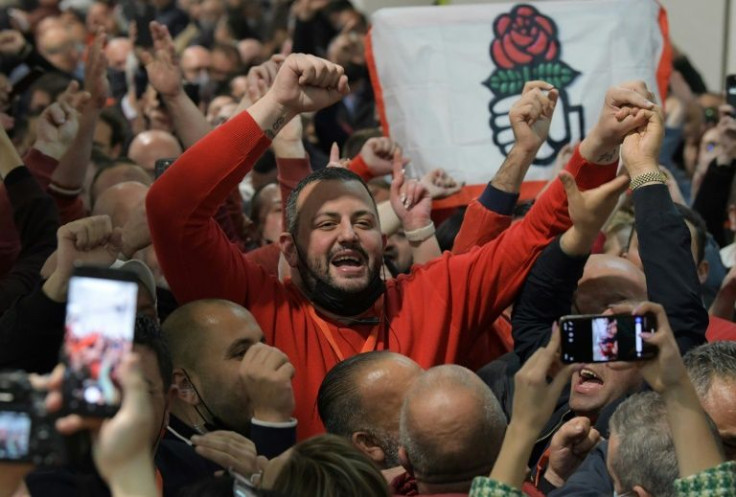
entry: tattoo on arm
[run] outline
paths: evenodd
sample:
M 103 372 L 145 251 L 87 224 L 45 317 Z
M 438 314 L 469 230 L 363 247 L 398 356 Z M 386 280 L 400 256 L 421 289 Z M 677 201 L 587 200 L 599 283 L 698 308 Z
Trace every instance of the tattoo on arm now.
M 265 131 L 264 133 L 269 139 L 273 140 L 276 135 L 279 131 L 286 123 L 286 116 L 281 114 L 274 122 L 271 128 Z
M 607 163 L 612 161 L 618 153 L 618 148 L 615 148 L 599 156 L 596 160 L 597 163 Z

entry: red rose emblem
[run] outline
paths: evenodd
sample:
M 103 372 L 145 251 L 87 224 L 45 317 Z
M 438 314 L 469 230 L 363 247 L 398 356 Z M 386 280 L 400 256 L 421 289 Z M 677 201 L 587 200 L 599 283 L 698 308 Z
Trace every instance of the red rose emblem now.
M 554 22 L 548 17 L 541 14 L 533 7 L 529 5 L 521 5 L 513 9 L 510 13 L 499 16 L 494 23 L 495 38 L 491 46 L 491 57 L 498 68 L 511 69 L 517 66 L 529 64 L 534 61 L 552 61 L 556 59 L 559 53 L 559 43 L 557 39 L 557 31 Z

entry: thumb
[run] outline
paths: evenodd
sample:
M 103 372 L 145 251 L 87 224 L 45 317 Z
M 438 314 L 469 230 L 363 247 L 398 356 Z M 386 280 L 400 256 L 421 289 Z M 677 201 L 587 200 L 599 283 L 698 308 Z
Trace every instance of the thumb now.
M 617 196 L 623 193 L 628 188 L 630 181 L 630 177 L 626 174 L 621 174 L 612 180 L 602 185 L 601 188 L 607 196 L 613 195 Z
M 335 142 L 333 142 L 330 152 L 329 161 L 331 163 L 339 163 L 340 159 L 340 152 L 338 144 Z
M 580 192 L 577 186 L 575 179 L 569 171 L 562 170 L 558 176 L 562 183 L 566 193 L 569 202 L 570 201 L 580 195 Z
M 393 157 L 393 179 L 391 183 L 391 187 L 392 191 L 398 192 L 403 185 L 404 181 L 403 164 L 402 158 L 399 152 L 395 151 Z

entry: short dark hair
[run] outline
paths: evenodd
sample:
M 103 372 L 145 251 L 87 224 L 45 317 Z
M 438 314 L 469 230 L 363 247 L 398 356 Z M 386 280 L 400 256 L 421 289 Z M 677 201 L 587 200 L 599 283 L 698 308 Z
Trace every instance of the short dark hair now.
M 364 144 L 371 138 L 375 138 L 384 136 L 379 128 L 364 128 L 353 132 L 345 142 L 343 149 L 343 156 L 350 158 L 356 157 L 360 152 Z
M 157 322 L 152 318 L 146 315 L 137 314 L 135 322 L 134 344 L 148 348 L 154 353 L 157 359 L 158 367 L 165 391 L 168 391 L 172 383 L 173 373 L 173 365 L 170 351 L 168 343 Z
M 387 358 L 393 353 L 388 351 L 372 351 L 358 354 L 340 362 L 328 371 L 320 386 L 317 399 L 318 412 L 327 432 L 333 434 L 349 438 L 354 432 L 365 429 L 364 409 L 362 405 L 357 379 L 357 374 L 367 365 Z
M 100 120 L 106 123 L 111 129 L 111 138 L 110 147 L 114 147 L 118 145 L 122 145 L 126 139 L 128 128 L 128 126 L 123 117 L 117 109 L 113 107 L 109 107 L 102 110 L 99 116 Z
M 685 221 L 694 227 L 696 240 L 696 259 L 698 264 L 703 261 L 705 255 L 705 251 L 707 232 L 706 224 L 700 214 L 684 205 L 675 202 L 675 207 L 683 217 Z
M 365 189 L 371 199 L 374 209 L 376 209 L 376 205 L 374 200 L 367 185 L 360 176 L 347 169 L 339 167 L 326 167 L 308 175 L 300 181 L 290 194 L 286 206 L 286 214 L 287 230 L 292 236 L 296 236 L 298 221 L 297 200 L 302 190 L 308 185 L 314 182 L 325 181 L 339 181 L 343 182 L 354 181 L 359 182 Z
M 720 341 L 701 345 L 687 352 L 683 359 L 690 378 L 699 396 L 703 397 L 707 395 L 714 378 L 724 378 L 736 380 L 736 342 L 730 341 Z

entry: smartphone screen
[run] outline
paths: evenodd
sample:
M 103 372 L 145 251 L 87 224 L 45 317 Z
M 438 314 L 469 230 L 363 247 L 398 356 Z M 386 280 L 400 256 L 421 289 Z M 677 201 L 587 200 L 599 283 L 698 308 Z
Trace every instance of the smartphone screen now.
M 30 454 L 30 443 L 32 419 L 28 413 L 16 411 L 0 411 L 0 460 L 9 461 L 24 461 L 29 460 Z
M 642 360 L 652 358 L 656 353 L 656 347 L 643 341 L 641 332 L 653 332 L 656 326 L 653 315 L 637 315 L 619 314 L 617 315 L 582 316 L 566 316 L 561 319 L 560 324 L 562 343 L 561 350 L 563 363 L 583 363 Z
M 69 412 L 105 417 L 114 415 L 120 403 L 121 393 L 117 384 L 117 368 L 124 355 L 131 349 L 134 331 L 138 286 L 133 274 L 118 270 L 86 267 L 76 268 L 69 284 L 63 353 L 66 370 L 64 389 L 65 404 Z
M 731 74 L 726 77 L 726 103 L 735 109 L 736 109 L 736 74 Z

